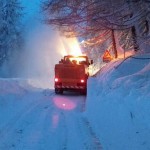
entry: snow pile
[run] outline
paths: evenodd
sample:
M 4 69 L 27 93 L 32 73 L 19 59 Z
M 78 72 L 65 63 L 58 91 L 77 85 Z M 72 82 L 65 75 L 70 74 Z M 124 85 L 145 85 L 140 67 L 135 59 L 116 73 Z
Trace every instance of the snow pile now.
M 41 78 L 43 79 L 19 79 L 15 78 L 10 79 L 4 78 L 0 78 L 0 95 L 4 95 L 11 94 L 17 95 L 26 94 L 26 92 L 33 91 L 37 91 L 47 89 L 52 86 L 49 85 L 54 85 L 49 83 L 52 81 L 48 80 Z
M 0 78 L 0 130 L 1 136 L 3 139 L 3 136 L 7 136 L 9 137 L 11 135 L 6 135 L 9 133 L 16 123 L 24 114 L 29 112 L 32 107 L 34 107 L 41 102 L 42 99 L 43 101 L 43 95 L 46 99 L 47 98 L 45 95 L 50 93 L 50 91 L 41 89 L 40 87 L 35 84 L 36 83 L 34 80 L 16 79 L 4 79 Z M 8 142 L 9 141 L 8 143 L 6 142 L 8 145 L 11 141 L 9 138 Z M 2 143 L 1 143 L 0 144 L 0 148 L 2 145 Z M 3 135 L 2 132 L 6 133 Z M 0 141 L 2 142 L 2 140 L 2 139 Z M 9 148 L 4 148 L 7 149 Z
M 88 93 L 87 98 L 86 111 L 85 115 L 87 116 L 95 131 L 100 139 L 103 146 L 104 150 L 145 150 L 150 148 L 150 108 L 150 63 L 150 59 L 144 59 L 146 58 L 150 58 L 150 54 L 145 56 L 130 57 L 124 61 L 113 62 L 104 67 L 95 78 L 90 78 L 88 82 Z
M 12 80 L 4 78 L 2 79 L 1 77 L 0 82 L 0 95 L 15 94 L 20 94 L 25 93 L 25 92 L 27 88 L 27 85 L 26 88 L 22 79 L 22 83 L 21 80 L 17 79 L 10 79 Z

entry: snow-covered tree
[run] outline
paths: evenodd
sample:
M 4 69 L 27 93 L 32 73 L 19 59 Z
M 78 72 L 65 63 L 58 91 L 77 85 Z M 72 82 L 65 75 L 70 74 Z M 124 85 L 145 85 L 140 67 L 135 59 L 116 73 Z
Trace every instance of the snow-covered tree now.
M 20 31 L 20 21 L 22 13 L 22 8 L 18 0 L 0 0 L 0 34 L 0 65 L 6 60 L 10 58 L 13 53 L 14 50 L 15 52 L 18 48 L 20 44 L 20 38 L 21 40 Z
M 103 34 L 106 31 L 110 31 L 112 33 L 117 31 L 121 32 L 121 43 L 125 43 L 122 46 L 125 48 L 133 48 L 138 51 L 139 47 L 139 42 L 138 44 L 139 36 L 142 41 L 146 37 L 148 38 L 149 31 L 150 1 L 146 0 L 105 0 L 107 1 L 101 0 L 47 0 L 44 2 L 43 9 L 46 13 L 47 17 L 46 18 L 46 23 L 53 25 L 59 28 L 63 32 L 65 36 L 70 37 L 74 36 L 81 37 L 85 39 L 92 39 L 93 44 L 95 38 L 95 45 L 97 45 L 97 37 L 100 37 L 103 41 Z

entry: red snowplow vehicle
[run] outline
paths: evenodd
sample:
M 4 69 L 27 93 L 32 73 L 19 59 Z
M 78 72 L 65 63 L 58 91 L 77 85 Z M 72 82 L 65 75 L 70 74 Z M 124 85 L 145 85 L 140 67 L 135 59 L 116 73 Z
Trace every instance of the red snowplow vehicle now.
M 87 90 L 87 81 L 89 74 L 89 65 L 90 65 L 94 62 L 91 60 L 90 62 L 87 56 L 78 56 L 66 55 L 68 56 L 64 56 L 64 58 L 60 60 L 58 65 L 57 63 L 55 66 L 55 83 L 54 85 L 55 89 L 55 93 L 57 94 L 61 94 L 65 91 L 78 91 L 82 94 L 86 94 Z

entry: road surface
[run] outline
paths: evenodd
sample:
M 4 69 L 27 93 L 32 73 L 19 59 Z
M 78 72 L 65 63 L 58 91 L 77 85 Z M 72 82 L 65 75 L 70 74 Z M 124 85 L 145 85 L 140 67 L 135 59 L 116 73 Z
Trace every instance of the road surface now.
M 99 139 L 93 131 L 86 117 L 83 116 L 85 109 L 86 97 L 73 93 L 66 93 L 63 95 L 55 95 L 54 90 L 38 90 L 36 91 L 26 91 L 16 95 L 10 94 L 1 96 L 0 105 L 0 139 L 0 150 L 101 150 L 102 148 Z

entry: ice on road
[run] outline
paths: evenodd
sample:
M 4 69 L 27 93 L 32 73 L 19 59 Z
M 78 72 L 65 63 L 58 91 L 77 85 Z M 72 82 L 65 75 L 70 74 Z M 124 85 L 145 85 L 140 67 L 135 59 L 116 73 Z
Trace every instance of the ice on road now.
M 87 97 L 72 93 L 73 94 L 67 93 L 63 95 L 55 95 L 54 90 L 40 90 L 28 91 L 24 90 L 20 93 L 6 93 L 1 94 L 0 99 L 0 150 L 62 150 L 98 150 L 102 149 L 100 142 L 96 135 L 93 131 L 87 119 L 83 114 L 85 107 L 86 98 Z

